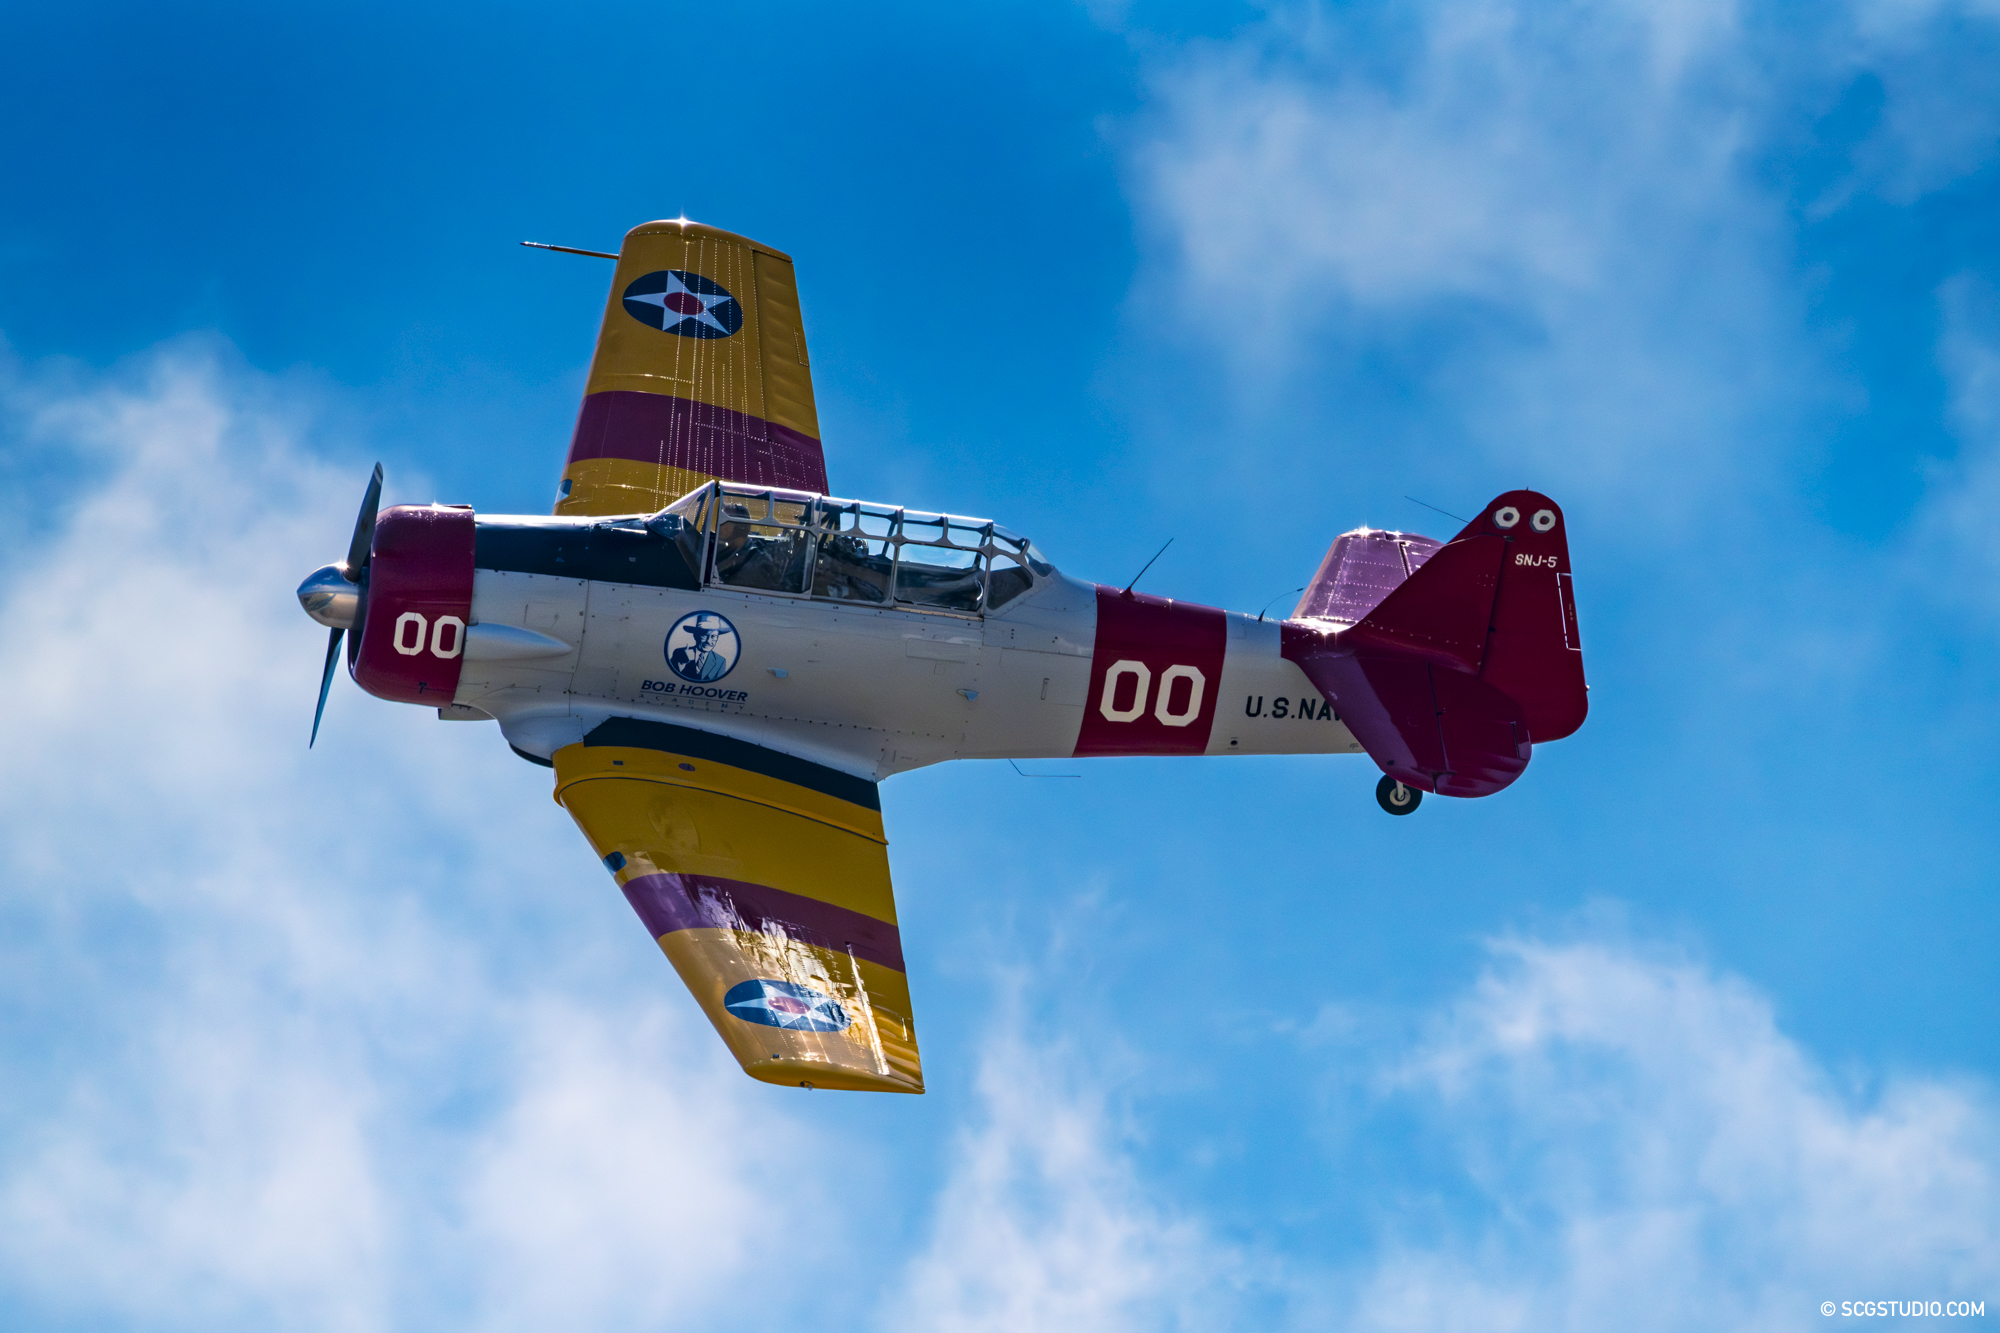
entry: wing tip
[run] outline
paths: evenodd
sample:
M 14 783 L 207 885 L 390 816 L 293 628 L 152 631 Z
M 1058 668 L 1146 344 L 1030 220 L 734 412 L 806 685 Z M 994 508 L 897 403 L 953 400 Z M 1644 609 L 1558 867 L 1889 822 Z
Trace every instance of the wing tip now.
M 790 263 L 793 257 L 788 253 L 744 235 L 711 225 L 681 217 L 655 220 L 636 225 L 627 231 L 625 239 L 629 242 L 633 237 L 653 235 L 692 236 L 708 238 L 742 246 L 748 249 L 764 252 Z
M 780 1057 L 745 1063 L 742 1068 L 750 1077 L 776 1086 L 803 1087 L 820 1090 L 889 1092 L 921 1095 L 926 1089 L 920 1077 L 914 1080 L 894 1074 L 875 1074 L 860 1070 L 829 1065 L 814 1061 Z

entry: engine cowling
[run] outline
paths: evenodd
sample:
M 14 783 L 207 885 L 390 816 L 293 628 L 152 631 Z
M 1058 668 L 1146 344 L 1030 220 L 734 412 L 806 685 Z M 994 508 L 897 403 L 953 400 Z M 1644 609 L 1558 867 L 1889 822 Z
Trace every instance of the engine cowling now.
M 476 521 L 470 506 L 406 505 L 383 509 L 375 527 L 358 632 L 350 642 L 349 667 L 354 681 L 369 693 L 383 699 L 437 706 L 449 704 L 458 687 L 470 621 L 473 589 Z

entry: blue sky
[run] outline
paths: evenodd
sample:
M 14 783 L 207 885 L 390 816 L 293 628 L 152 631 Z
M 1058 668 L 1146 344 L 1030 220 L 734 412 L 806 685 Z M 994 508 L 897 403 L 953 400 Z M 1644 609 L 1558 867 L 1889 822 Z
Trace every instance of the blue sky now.
M 0 673 L 13 700 L 0 814 L 0 1323 L 28 1329 L 688 1328 L 754 1317 L 848 1328 L 1775 1328 L 1815 1325 L 1823 1299 L 2000 1299 L 2000 989 L 1995 881 L 2000 603 L 2000 12 L 1978 3 L 1199 6 L 1107 3 L 1040 7 L 270 7 L 13 9 L 0 59 L 0 477 Z M 1154 590 L 1250 611 L 1304 581 L 1335 534 L 1363 522 L 1429 531 L 1518 484 L 1555 494 L 1570 517 L 1593 714 L 1503 795 L 1387 819 L 1359 760 L 1090 761 L 1058 781 L 967 763 L 895 778 L 884 801 L 931 1092 L 920 1100 L 785 1094 L 742 1078 L 531 768 L 488 732 L 336 688 L 319 748 L 302 750 L 323 641 L 291 601 L 297 578 L 338 551 L 371 462 L 385 462 L 391 497 L 536 513 L 550 504 L 609 274 L 602 262 L 520 250 L 521 238 L 608 249 L 630 224 L 681 212 L 785 247 L 797 259 L 833 487 L 846 494 L 1000 518 L 1081 578 L 1123 580 L 1171 535 Z

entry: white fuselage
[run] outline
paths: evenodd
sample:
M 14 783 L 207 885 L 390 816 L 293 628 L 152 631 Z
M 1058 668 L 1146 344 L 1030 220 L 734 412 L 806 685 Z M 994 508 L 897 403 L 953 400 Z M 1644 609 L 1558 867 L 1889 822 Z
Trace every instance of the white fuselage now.
M 757 743 L 872 779 L 950 759 L 1067 757 L 1077 753 L 1087 709 L 1106 719 L 1131 710 L 1128 680 L 1121 708 L 1100 664 L 1095 678 L 1100 590 L 1057 573 L 996 612 L 982 616 L 856 605 L 711 587 L 695 591 L 479 568 L 475 573 L 465 662 L 448 716 L 497 718 L 512 746 L 543 759 L 614 715 L 677 723 Z M 1229 612 L 1220 679 L 1200 681 L 1215 697 L 1205 754 L 1351 753 L 1361 748 L 1300 669 L 1280 655 L 1280 624 Z M 725 674 L 711 680 L 685 680 L 670 668 L 667 640 L 677 625 L 698 612 L 713 612 L 733 629 L 735 655 Z M 486 656 L 480 626 L 518 628 L 570 646 L 566 655 Z

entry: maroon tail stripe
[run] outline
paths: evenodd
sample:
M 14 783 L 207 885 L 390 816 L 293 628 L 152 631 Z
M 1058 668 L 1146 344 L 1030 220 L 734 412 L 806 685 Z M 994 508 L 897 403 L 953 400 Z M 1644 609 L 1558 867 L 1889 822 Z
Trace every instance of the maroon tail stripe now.
M 584 398 L 569 455 L 570 463 L 606 457 L 676 467 L 737 482 L 825 493 L 827 485 L 823 448 L 819 439 L 764 419 L 671 395 L 611 389 Z
M 712 876 L 657 873 L 635 877 L 623 886 L 624 893 L 655 939 L 678 930 L 701 928 L 738 929 L 780 936 L 855 956 L 898 971 L 905 971 L 898 927 L 865 914 L 773 888 Z

